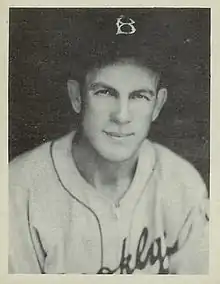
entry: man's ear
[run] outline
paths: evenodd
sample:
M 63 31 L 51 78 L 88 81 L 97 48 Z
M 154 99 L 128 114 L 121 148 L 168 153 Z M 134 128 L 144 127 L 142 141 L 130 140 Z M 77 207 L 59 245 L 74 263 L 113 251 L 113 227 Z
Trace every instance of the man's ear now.
M 161 110 L 167 99 L 167 90 L 166 88 L 162 88 L 158 91 L 157 96 L 157 97 L 153 113 L 152 117 L 152 121 L 156 120 L 156 119 L 160 113 Z
M 72 106 L 75 112 L 79 114 L 81 110 L 81 101 L 80 86 L 78 82 L 74 80 L 68 80 L 67 84 L 68 94 L 71 101 Z

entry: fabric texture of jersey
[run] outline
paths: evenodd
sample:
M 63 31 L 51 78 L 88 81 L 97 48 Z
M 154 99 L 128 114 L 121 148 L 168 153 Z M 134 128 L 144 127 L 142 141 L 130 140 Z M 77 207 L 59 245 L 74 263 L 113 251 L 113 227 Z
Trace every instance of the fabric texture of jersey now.
M 117 206 L 85 181 L 76 168 L 72 155 L 72 146 L 74 132 L 53 142 L 46 143 L 31 151 L 27 152 L 16 158 L 10 163 L 9 180 L 9 273 L 44 273 L 65 274 L 69 273 L 92 274 L 103 273 L 128 274 L 132 273 L 153 274 L 163 273 L 184 274 L 208 274 L 208 203 L 206 187 L 197 171 L 186 161 L 168 149 L 158 144 L 145 140 L 140 150 L 138 163 L 134 178 L 128 190 Z

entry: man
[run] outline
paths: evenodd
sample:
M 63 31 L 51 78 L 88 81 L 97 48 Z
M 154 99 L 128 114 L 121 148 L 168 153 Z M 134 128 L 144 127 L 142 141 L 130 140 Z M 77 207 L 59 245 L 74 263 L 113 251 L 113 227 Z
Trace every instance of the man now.
M 77 273 L 90 274 L 101 273 L 130 274 L 134 273 L 153 274 L 203 274 L 208 272 L 208 239 L 207 194 L 203 181 L 195 169 L 186 161 L 166 148 L 147 139 L 151 124 L 157 118 L 167 99 L 167 90 L 161 83 L 160 74 L 149 64 L 132 56 L 117 56 L 103 63 L 103 61 L 87 69 L 81 82 L 70 79 L 67 84 L 69 96 L 74 110 L 81 117 L 79 129 L 58 140 L 46 143 L 37 148 L 14 159 L 10 166 L 10 188 L 9 273 Z

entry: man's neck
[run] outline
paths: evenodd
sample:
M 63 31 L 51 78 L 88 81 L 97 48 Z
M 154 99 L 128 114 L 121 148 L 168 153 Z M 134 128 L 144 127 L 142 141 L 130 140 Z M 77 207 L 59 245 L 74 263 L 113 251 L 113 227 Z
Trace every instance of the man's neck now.
M 105 159 L 98 154 L 91 145 L 86 138 L 81 138 L 75 143 L 73 143 L 73 158 L 78 169 L 80 173 L 86 181 L 99 191 L 110 198 L 115 202 L 127 191 L 133 179 L 135 173 L 137 162 L 137 155 L 128 160 L 121 162 L 112 162 Z

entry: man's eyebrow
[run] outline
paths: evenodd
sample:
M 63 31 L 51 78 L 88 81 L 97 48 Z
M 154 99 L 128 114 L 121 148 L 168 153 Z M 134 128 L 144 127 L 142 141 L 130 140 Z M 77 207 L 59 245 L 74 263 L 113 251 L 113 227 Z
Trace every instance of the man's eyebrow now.
M 109 85 L 105 83 L 99 82 L 95 82 L 91 84 L 88 86 L 88 88 L 93 90 L 99 88 L 106 88 L 111 89 L 116 91 L 116 89 Z
M 146 92 L 144 93 L 149 93 L 152 97 L 156 95 L 155 91 L 152 90 L 148 88 L 143 88 L 145 89 L 140 89 L 132 91 L 131 93 L 141 93 Z
M 92 90 L 99 88 L 107 88 L 115 91 L 116 92 L 118 91 L 113 87 L 105 83 L 101 82 L 95 82 L 91 84 L 90 84 L 88 88 Z M 130 94 L 135 93 L 139 93 L 144 92 L 150 94 L 152 97 L 156 95 L 155 91 L 151 90 L 153 89 L 146 88 L 142 88 L 140 89 L 134 90 L 130 92 Z

